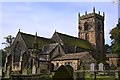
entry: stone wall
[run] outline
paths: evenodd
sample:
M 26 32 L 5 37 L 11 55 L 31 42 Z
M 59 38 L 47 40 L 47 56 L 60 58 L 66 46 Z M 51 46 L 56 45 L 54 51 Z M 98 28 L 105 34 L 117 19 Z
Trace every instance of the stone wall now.
M 61 61 L 52 61 L 52 62 L 54 65 L 54 69 L 56 69 L 62 65 L 67 65 L 64 63 L 70 62 L 70 66 L 72 66 L 74 70 L 77 70 L 78 60 L 63 60 Z
M 99 62 L 105 62 L 105 58 L 104 47 L 104 16 L 101 15 L 94 12 L 95 13 L 84 14 L 86 15 L 80 16 L 79 15 L 78 22 L 78 32 L 79 30 L 78 34 L 79 38 L 81 38 L 88 41 L 95 47 L 96 51 L 96 55 Z M 86 25 L 87 26 L 87 30 L 84 29 L 86 29 Z M 87 22 L 87 25 L 86 24 Z
M 112 59 L 112 57 L 108 59 L 110 60 L 108 61 L 110 65 L 113 64 L 116 66 L 117 66 L 117 62 L 118 58 L 113 57 Z

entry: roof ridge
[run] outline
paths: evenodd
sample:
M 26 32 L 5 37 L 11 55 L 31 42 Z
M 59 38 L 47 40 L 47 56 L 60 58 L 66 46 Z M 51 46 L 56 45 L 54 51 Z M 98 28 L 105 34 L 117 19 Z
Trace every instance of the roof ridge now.
M 77 45 L 78 44 L 79 47 L 86 48 L 86 49 L 93 49 L 93 47 L 89 41 L 80 38 L 77 38 L 78 37 L 70 36 L 71 35 L 63 34 L 63 33 L 56 32 L 56 34 L 58 34 L 62 41 L 63 40 L 64 43 L 66 44 Z M 77 40 L 76 43 L 73 42 L 66 42 L 67 39 L 64 39 L 66 37 L 67 38 L 68 37 L 69 39 Z M 77 42 L 81 41 L 84 42 L 83 44 L 86 44 L 84 46 L 81 45 L 81 46 L 79 46 L 80 44 L 78 44 Z M 76 43 L 77 43 L 77 44 Z M 88 46 L 87 46 L 88 45 Z
M 33 48 L 34 44 L 33 44 L 35 36 L 35 35 L 25 33 L 21 32 L 18 33 L 23 37 L 23 38 L 28 48 Z M 50 39 L 48 38 L 46 38 L 38 36 L 37 35 L 39 49 L 42 49 L 42 46 L 46 44 L 53 43 L 53 42 L 50 37 Z
M 30 34 L 22 32 L 20 32 L 20 33 L 31 36 L 35 37 L 35 35 Z M 42 38 L 46 39 L 50 39 L 52 38 L 48 38 L 42 37 L 37 35 L 37 38 Z
M 81 40 L 88 42 L 90 41 L 88 41 L 83 39 L 73 36 L 65 34 L 59 32 L 55 32 L 62 35 L 63 35 L 74 38 Z
M 58 45 L 60 43 L 52 43 L 48 44 L 43 45 L 45 46 L 52 45 Z

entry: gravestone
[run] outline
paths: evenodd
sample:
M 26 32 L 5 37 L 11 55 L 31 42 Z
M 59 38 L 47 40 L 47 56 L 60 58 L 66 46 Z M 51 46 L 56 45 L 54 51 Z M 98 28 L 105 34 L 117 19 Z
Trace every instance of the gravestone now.
M 6 76 L 9 77 L 10 70 L 10 66 L 7 67 L 7 72 Z
M 40 74 L 40 68 L 37 69 L 37 74 Z
M 94 71 L 95 69 L 95 63 L 91 63 L 90 68 L 91 71 Z
M 25 69 L 23 69 L 22 74 L 27 74 L 27 70 Z
M 115 70 L 116 68 L 117 67 L 113 64 L 110 65 L 110 70 Z
M 36 69 L 35 65 L 33 65 L 32 70 L 32 74 L 35 74 L 36 73 Z
M 104 64 L 103 63 L 99 63 L 99 71 L 103 71 L 104 69 Z
M 99 63 L 98 67 L 99 65 L 99 71 L 100 71 L 102 71 L 98 73 L 99 75 L 103 75 L 104 73 L 105 72 L 101 72 L 104 70 L 104 64 L 103 63 Z
M 116 70 L 116 66 L 112 63 L 110 66 L 110 71 L 109 75 L 111 76 L 115 76 L 115 74 L 114 70 Z
M 77 72 L 77 80 L 85 80 L 85 70 L 84 72 L 85 68 L 85 67 L 83 63 L 81 62 L 80 68 L 80 72 Z

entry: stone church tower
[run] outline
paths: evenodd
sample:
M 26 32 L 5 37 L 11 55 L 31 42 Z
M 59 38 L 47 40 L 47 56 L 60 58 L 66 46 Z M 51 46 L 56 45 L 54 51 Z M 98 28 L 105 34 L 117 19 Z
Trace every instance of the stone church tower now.
M 86 14 L 82 16 L 81 17 L 79 12 L 78 17 L 78 32 L 79 30 L 78 35 L 78 37 L 88 41 L 95 47 L 96 51 L 96 56 L 99 62 L 104 62 L 105 60 L 104 44 L 104 19 L 105 15 L 103 11 L 103 15 L 100 15 L 100 10 L 98 14 L 95 12 L 95 8 L 94 6 L 93 11 L 94 12 L 87 14 L 87 10 L 85 13 Z

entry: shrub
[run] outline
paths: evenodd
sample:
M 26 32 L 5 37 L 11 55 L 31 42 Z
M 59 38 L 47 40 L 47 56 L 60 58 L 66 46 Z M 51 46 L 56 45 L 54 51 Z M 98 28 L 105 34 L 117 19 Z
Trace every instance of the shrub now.
M 69 65 L 64 66 L 66 67 L 70 74 L 71 78 L 73 78 L 73 68 Z
M 66 67 L 63 65 L 61 65 L 58 69 L 53 77 L 53 80 L 73 80 L 73 78 L 72 78 L 70 73 L 72 72 L 72 69 L 70 67 Z M 69 71 L 70 69 L 71 71 Z

